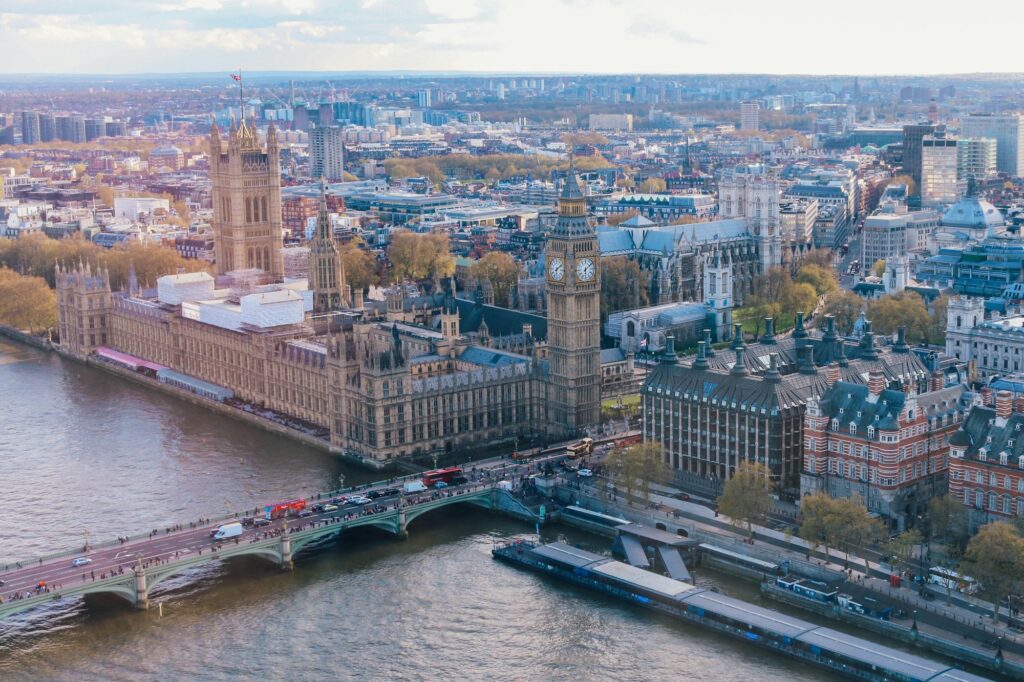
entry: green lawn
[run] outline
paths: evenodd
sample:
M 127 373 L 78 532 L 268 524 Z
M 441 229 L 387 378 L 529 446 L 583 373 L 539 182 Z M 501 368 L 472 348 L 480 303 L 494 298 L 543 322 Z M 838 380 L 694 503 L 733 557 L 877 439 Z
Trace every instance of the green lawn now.
M 621 405 L 627 409 L 634 409 L 640 406 L 640 398 L 639 394 L 629 394 L 621 397 Z M 603 400 L 601 404 L 601 409 L 615 409 L 619 404 L 619 398 L 615 397 Z
M 753 334 L 756 328 L 762 334 L 764 331 L 763 319 L 759 319 L 756 311 L 746 308 L 741 307 L 734 310 L 733 319 L 735 323 L 741 323 L 745 334 Z M 774 330 L 776 334 L 785 332 L 793 328 L 795 324 L 795 314 L 791 312 L 784 312 L 775 317 L 774 326 Z

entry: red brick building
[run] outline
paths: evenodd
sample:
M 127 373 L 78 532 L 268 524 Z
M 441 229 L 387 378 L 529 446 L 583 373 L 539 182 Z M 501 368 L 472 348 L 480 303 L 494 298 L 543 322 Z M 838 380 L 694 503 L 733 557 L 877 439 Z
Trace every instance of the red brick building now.
M 917 394 L 905 387 L 889 387 L 881 370 L 870 370 L 867 385 L 838 381 L 838 367 L 824 370 L 833 374 L 832 386 L 817 400 L 808 403 L 805 419 L 803 472 L 801 476 L 801 495 L 824 491 L 836 499 L 860 495 L 869 510 L 885 518 L 891 531 L 902 531 L 915 525 L 918 517 L 926 512 L 929 499 L 946 493 L 951 438 L 963 422 L 970 406 L 970 394 L 962 384 Z
M 1002 390 L 995 393 L 994 401 L 990 392 L 985 393 L 986 404 L 973 407 L 961 428 L 954 436 L 951 442 L 949 493 L 951 497 L 961 500 L 968 509 L 972 525 L 977 526 L 995 520 L 1024 516 L 1024 408 L 1020 400 L 1015 401 L 1012 392 Z

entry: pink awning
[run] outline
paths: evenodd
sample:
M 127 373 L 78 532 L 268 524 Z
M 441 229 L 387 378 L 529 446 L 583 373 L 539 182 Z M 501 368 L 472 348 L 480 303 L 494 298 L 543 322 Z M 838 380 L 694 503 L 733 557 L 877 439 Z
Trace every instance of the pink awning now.
M 158 371 L 165 368 L 164 366 L 106 347 L 99 347 L 96 351 L 97 355 L 114 361 L 134 369 L 146 368 L 154 371 Z

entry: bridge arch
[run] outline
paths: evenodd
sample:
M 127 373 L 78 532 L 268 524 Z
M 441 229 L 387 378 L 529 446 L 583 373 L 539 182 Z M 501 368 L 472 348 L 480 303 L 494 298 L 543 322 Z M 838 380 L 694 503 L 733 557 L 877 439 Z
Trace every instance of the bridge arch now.
M 406 529 L 416 519 L 428 513 L 438 509 L 450 507 L 454 505 L 468 504 L 489 509 L 493 509 L 492 498 L 492 490 L 486 490 L 443 498 L 417 506 L 407 508 L 406 515 Z

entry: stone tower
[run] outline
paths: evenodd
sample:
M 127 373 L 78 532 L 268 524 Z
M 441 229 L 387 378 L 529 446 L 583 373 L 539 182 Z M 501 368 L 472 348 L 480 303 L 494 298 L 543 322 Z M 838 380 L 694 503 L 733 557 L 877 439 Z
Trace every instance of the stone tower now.
M 233 122 L 229 131 L 226 152 L 215 123 L 211 130 L 210 175 L 212 186 L 214 231 L 217 274 L 249 269 L 260 269 L 278 281 L 284 277 L 282 249 L 283 235 L 282 230 L 279 152 L 275 128 L 272 123 L 268 128 L 266 146 L 260 144 L 254 124 L 243 121 L 237 127 Z
M 108 270 L 99 268 L 93 269 L 90 264 L 79 264 L 70 268 L 62 267 L 58 262 L 55 274 L 60 342 L 61 346 L 72 353 L 83 356 L 94 352 L 96 348 L 107 344 L 111 309 L 111 290 Z
M 600 257 L 595 233 L 588 219 L 586 200 L 579 186 L 572 163 L 558 201 L 558 219 L 548 238 L 547 250 L 548 335 L 550 375 L 548 422 L 550 435 L 568 437 L 578 435 L 586 428 L 598 425 L 600 414 Z
M 761 274 L 782 264 L 782 241 L 779 229 L 779 204 L 780 186 L 778 177 L 769 169 L 758 163 L 731 169 L 724 172 L 719 183 L 720 217 L 725 218 L 745 218 L 749 229 L 755 237 L 760 258 Z
M 717 249 L 705 259 L 703 275 L 703 300 L 708 309 L 709 327 L 715 336 L 716 341 L 728 340 L 732 325 L 732 309 L 735 303 L 733 296 L 733 287 L 732 264 L 727 255 L 720 253 Z
M 335 242 L 326 201 L 326 183 L 322 178 L 319 210 L 314 235 L 310 243 L 309 286 L 313 293 L 313 313 L 323 313 L 351 306 L 351 293 L 346 281 L 344 266 Z

